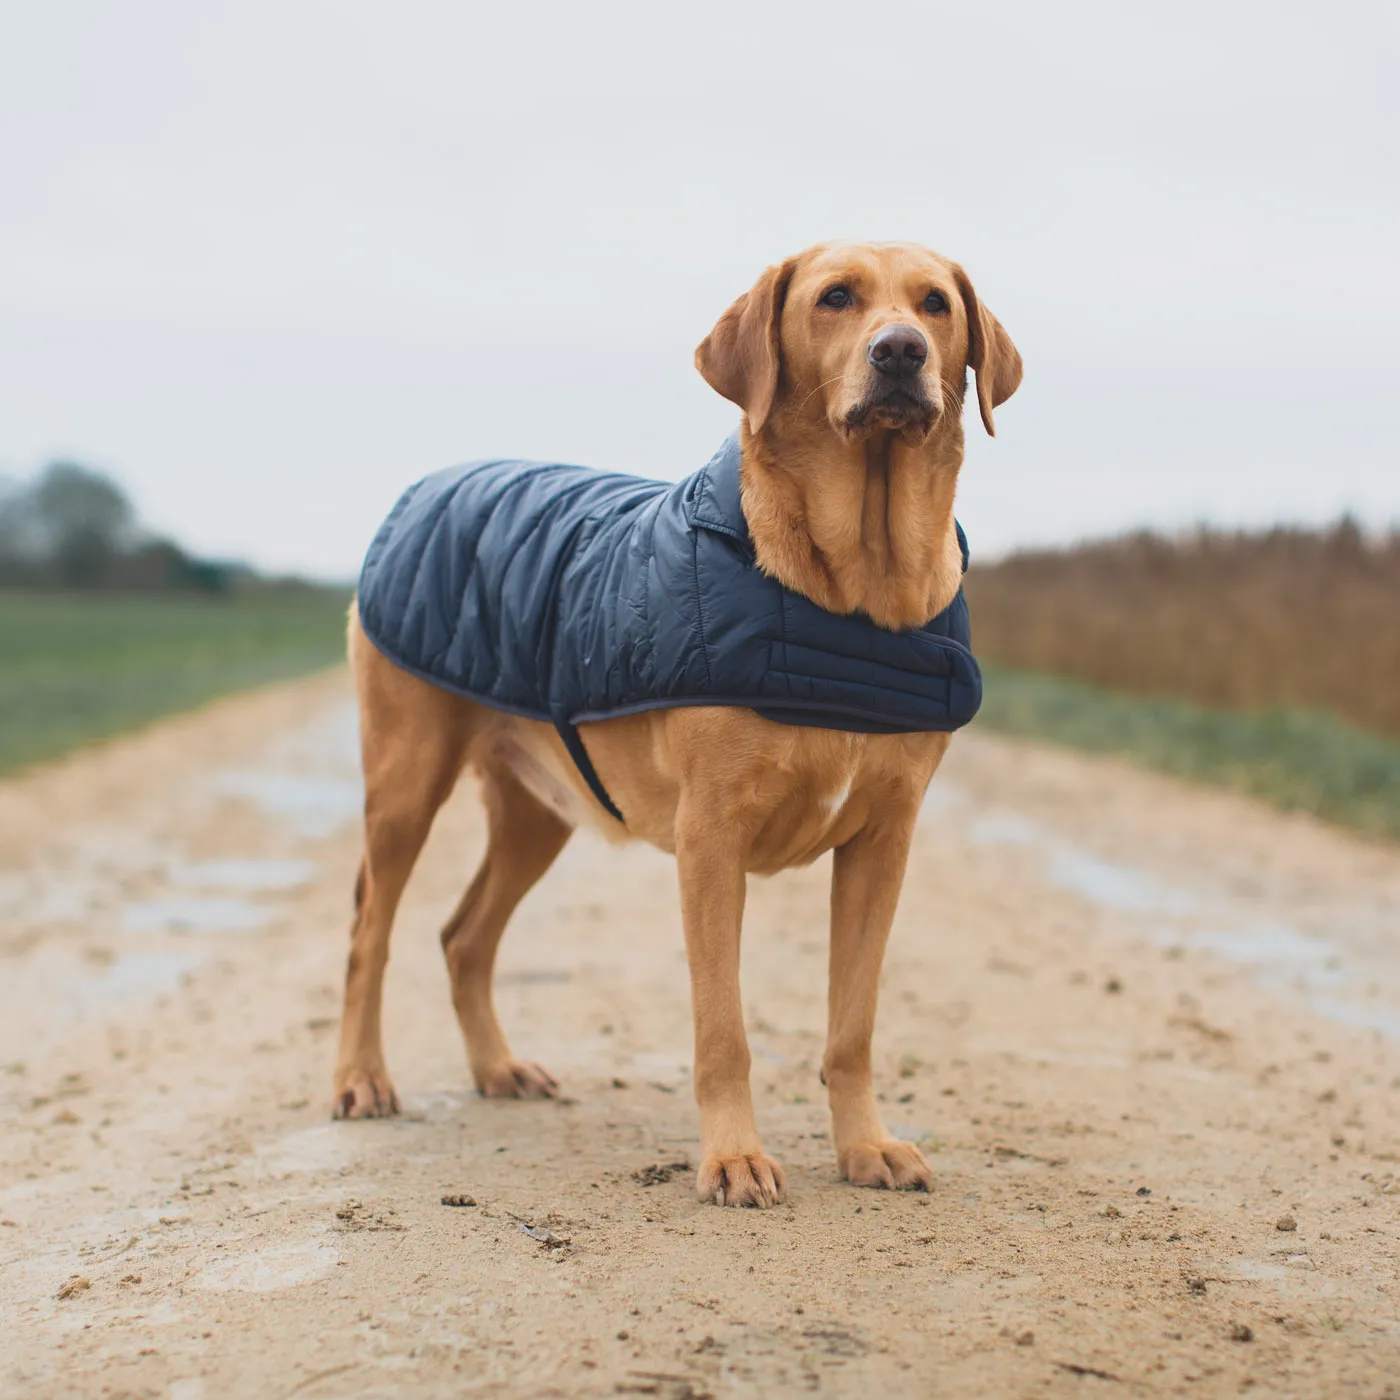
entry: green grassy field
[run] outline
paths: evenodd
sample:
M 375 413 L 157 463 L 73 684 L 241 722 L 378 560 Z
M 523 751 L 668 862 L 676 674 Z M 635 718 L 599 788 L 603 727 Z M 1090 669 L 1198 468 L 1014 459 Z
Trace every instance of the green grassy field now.
M 55 756 L 79 744 L 121 732 L 229 692 L 313 671 L 343 659 L 348 596 L 330 591 L 270 590 L 219 598 L 163 595 L 59 594 L 0 590 L 0 773 Z
M 1400 742 L 1375 736 L 1320 711 L 1280 708 L 1254 712 L 1217 709 L 1174 698 L 1146 698 L 1110 692 L 1085 683 L 1037 673 L 984 665 L 985 697 L 977 725 L 1092 752 L 1118 754 L 1164 772 L 1193 781 L 1232 788 L 1266 800 L 1282 808 L 1306 811 L 1377 836 L 1400 839 Z

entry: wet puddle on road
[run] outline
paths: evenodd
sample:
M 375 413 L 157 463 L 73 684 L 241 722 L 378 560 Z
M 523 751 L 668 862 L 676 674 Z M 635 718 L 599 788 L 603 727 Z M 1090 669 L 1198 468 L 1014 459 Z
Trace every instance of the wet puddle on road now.
M 118 955 L 100 975 L 86 979 L 78 984 L 74 992 L 75 999 L 89 1007 L 139 994 L 155 994 L 172 990 L 178 986 L 183 978 L 203 963 L 203 955 L 195 953 L 153 952 L 139 952 Z
M 256 767 L 229 769 L 214 776 L 212 787 L 216 795 L 250 800 L 292 835 L 310 839 L 323 839 L 333 835 L 361 812 L 363 787 L 359 776 L 358 719 L 354 703 L 339 706 L 312 725 L 286 735 L 270 747 L 264 762 Z
M 208 960 L 204 952 L 195 950 L 137 949 L 115 953 L 105 949 L 81 950 L 66 946 L 42 946 L 24 958 L 22 966 L 7 969 L 3 1000 L 0 1004 L 0 1061 L 31 1061 L 67 1039 L 74 1026 L 107 1017 L 131 1006 L 149 1004 L 174 992 Z M 6 1004 L 44 1007 L 43 1020 L 29 1023 L 3 1013 Z M 11 1039 L 10 1030 L 15 1024 L 23 1028 Z
M 277 819 L 295 835 L 309 839 L 323 839 L 333 835 L 358 814 L 361 804 L 361 786 L 358 781 L 345 778 L 285 773 L 272 770 L 232 770 L 219 775 L 214 790 L 224 796 L 246 798 Z
M 304 888 L 313 882 L 318 870 L 316 862 L 302 859 L 243 859 L 236 858 L 201 861 L 174 865 L 166 873 L 172 883 L 186 888 L 227 890 L 234 889 L 251 893 L 276 892 Z
M 122 935 L 167 932 L 190 933 L 238 933 L 254 931 L 265 927 L 273 917 L 273 910 L 239 899 L 167 896 L 129 904 L 117 918 L 117 929 Z
M 43 938 L 4 967 L 3 1003 L 50 1007 L 44 1044 L 60 1042 L 75 1023 L 103 1017 L 173 992 L 208 962 L 217 940 L 264 931 L 280 917 L 280 900 L 314 884 L 321 866 L 314 858 L 269 858 L 235 851 L 191 860 L 166 839 L 158 840 L 134 812 L 130 826 L 77 831 L 49 867 L 0 872 L 0 917 L 17 930 L 55 924 L 63 933 Z M 210 771 L 203 780 L 211 822 L 223 797 L 246 798 L 268 817 L 278 840 L 323 840 L 359 815 L 361 800 L 354 705 L 341 704 L 302 728 L 274 736 L 249 767 Z M 40 1049 L 32 1028 L 23 1048 L 30 1057 Z
M 1172 884 L 1141 868 L 1113 861 L 1068 842 L 1054 830 L 1013 812 L 983 812 L 964 822 L 963 830 L 975 845 L 1014 847 L 1038 859 L 1041 879 L 1103 910 L 1124 916 L 1118 927 L 1163 948 L 1189 948 L 1206 952 L 1251 971 L 1257 984 L 1266 989 L 1300 995 L 1309 1011 L 1324 1018 L 1400 1038 L 1400 1005 L 1379 1001 L 1381 983 L 1400 992 L 1400 978 L 1347 946 L 1353 934 L 1373 950 L 1378 943 L 1360 928 L 1341 927 L 1335 940 L 1304 931 L 1276 919 L 1259 917 L 1246 900 Z M 930 806 L 964 811 L 975 806 L 973 798 L 945 783 L 931 792 Z

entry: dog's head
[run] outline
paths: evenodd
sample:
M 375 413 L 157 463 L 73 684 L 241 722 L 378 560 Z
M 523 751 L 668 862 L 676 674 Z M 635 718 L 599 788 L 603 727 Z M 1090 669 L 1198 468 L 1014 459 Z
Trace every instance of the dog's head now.
M 907 442 L 920 443 L 961 407 L 969 369 L 975 373 L 982 421 L 988 433 L 994 433 L 992 410 L 1011 396 L 1021 381 L 1021 357 L 1002 326 L 981 304 L 964 269 L 915 244 L 821 244 L 766 270 L 754 286 L 728 309 L 696 351 L 696 365 L 710 386 L 743 409 L 751 432 L 758 434 L 770 420 L 822 420 L 843 439 L 896 430 Z

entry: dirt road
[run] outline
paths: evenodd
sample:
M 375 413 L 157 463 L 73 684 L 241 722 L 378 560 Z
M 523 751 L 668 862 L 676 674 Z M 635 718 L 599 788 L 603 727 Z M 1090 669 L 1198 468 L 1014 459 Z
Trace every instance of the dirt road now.
M 1124 767 L 971 733 L 959 738 L 927 804 L 885 978 L 876 1063 L 892 1126 L 925 1144 L 940 1178 L 932 1196 L 860 1192 L 837 1182 L 816 1069 L 823 1039 L 826 865 L 750 887 L 744 979 L 761 1126 L 790 1179 L 792 1204 L 764 1214 L 697 1205 L 684 1161 L 695 1161 L 687 988 L 671 862 L 581 835 L 522 909 L 503 951 L 500 1012 L 518 1050 L 557 1073 L 568 1096 L 555 1103 L 487 1103 L 470 1094 L 435 933 L 471 871 L 483 832 L 469 786 L 443 815 L 404 906 L 389 977 L 386 1045 L 407 1116 L 394 1122 L 329 1122 L 329 1082 L 357 841 L 353 716 L 340 675 L 235 699 L 0 787 L 0 1396 L 112 1397 L 741 1396 L 1400 1396 L 1400 853 Z

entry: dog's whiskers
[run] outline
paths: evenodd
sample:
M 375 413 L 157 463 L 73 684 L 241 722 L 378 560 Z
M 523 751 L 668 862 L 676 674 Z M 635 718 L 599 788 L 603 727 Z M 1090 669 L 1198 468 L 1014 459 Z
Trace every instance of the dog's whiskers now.
M 820 383 L 808 394 L 804 398 L 798 408 L 805 407 L 812 397 L 828 385 L 836 382 L 844 376 L 839 373 Z

